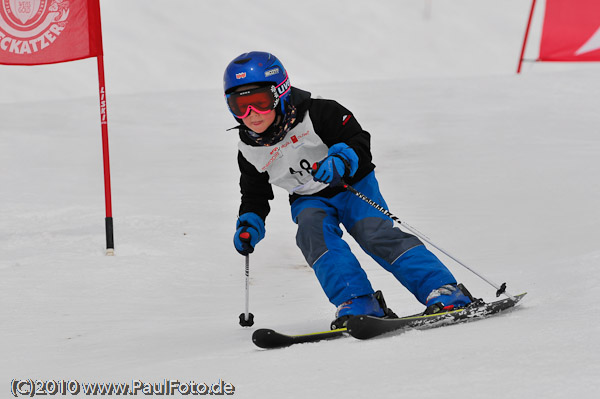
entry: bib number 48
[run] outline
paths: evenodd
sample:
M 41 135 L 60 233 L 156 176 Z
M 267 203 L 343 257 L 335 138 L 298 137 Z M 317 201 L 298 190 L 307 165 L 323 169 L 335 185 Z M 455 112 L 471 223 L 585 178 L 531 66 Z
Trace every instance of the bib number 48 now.
M 301 175 L 299 176 L 304 176 L 305 171 L 309 176 L 311 173 L 311 166 L 310 162 L 305 159 L 302 159 L 299 164 L 300 170 L 296 170 L 291 167 L 289 168 L 290 174 L 294 175 L 295 174 L 299 173 Z

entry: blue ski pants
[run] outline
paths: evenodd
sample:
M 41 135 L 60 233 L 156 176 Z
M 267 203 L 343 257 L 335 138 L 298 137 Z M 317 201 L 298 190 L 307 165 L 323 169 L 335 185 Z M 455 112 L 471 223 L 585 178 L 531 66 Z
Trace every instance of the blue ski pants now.
M 297 198 L 291 205 L 292 218 L 298 225 L 296 241 L 306 260 L 313 269 L 324 291 L 331 303 L 337 306 L 353 298 L 374 292 L 366 274 L 342 237 L 341 223 L 362 249 L 402 284 L 423 304 L 431 291 L 445 284 L 457 283 L 451 273 L 434 254 L 429 251 L 418 238 L 393 226 L 393 220 L 376 209 L 349 191 L 345 191 L 331 198 L 308 196 Z M 387 205 L 381 195 L 374 171 L 354 185 L 356 189 L 387 209 Z

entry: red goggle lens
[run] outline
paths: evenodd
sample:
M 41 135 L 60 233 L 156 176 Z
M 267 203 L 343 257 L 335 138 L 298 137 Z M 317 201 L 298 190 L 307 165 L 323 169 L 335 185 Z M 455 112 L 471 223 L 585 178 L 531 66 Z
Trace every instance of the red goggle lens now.
M 274 110 L 278 102 L 278 98 L 274 86 L 270 86 L 268 87 L 264 87 L 236 92 L 227 95 L 227 103 L 233 115 L 241 119 L 246 118 L 252 109 L 259 113 L 264 114 Z

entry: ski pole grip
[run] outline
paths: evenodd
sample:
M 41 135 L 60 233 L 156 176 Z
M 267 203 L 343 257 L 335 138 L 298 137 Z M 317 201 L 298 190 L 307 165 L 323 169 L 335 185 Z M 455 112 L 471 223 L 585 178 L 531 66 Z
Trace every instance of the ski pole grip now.
M 251 235 L 247 231 L 243 231 L 243 232 L 239 234 L 240 239 L 241 241 L 249 243 L 250 241 Z
M 316 173 L 319 167 L 320 163 L 321 162 L 315 162 L 312 166 L 311 174 L 314 176 Z

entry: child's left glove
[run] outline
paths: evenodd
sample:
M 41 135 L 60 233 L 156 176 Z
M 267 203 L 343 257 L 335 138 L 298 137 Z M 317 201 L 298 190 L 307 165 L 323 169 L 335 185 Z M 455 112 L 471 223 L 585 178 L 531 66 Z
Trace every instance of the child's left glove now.
M 333 186 L 340 185 L 345 177 L 352 177 L 356 172 L 358 168 L 359 158 L 355 151 L 345 143 L 338 143 L 329 148 L 328 155 L 325 159 L 317 163 L 313 167 L 313 179 L 318 182 L 327 183 Z
M 247 255 L 253 252 L 257 243 L 264 238 L 266 229 L 264 222 L 261 217 L 254 213 L 248 212 L 239 216 L 236 225 L 237 230 L 234 236 L 234 246 L 239 253 L 243 255 Z

